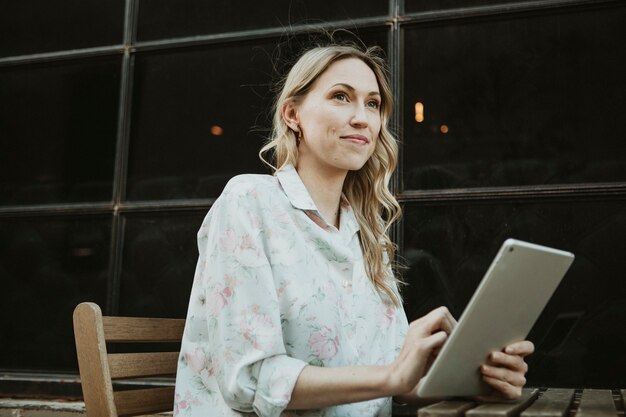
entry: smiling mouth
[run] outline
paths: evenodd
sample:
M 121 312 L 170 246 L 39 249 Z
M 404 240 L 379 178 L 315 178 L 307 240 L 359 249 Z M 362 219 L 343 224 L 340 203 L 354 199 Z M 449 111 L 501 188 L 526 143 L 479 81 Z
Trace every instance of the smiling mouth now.
M 369 142 L 368 138 L 362 135 L 348 135 L 346 136 L 342 136 L 339 138 L 358 144 L 365 144 L 369 143 Z

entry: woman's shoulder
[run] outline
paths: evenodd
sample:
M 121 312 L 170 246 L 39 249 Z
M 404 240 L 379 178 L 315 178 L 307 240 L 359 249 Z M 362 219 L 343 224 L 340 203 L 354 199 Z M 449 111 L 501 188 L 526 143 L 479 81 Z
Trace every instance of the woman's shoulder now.
M 226 185 L 222 193 L 222 196 L 241 196 L 256 197 L 263 192 L 270 192 L 279 188 L 278 179 L 274 176 L 262 174 L 240 174 L 230 179 Z
M 229 180 L 221 194 L 216 200 L 206 215 L 199 232 L 199 236 L 206 233 L 212 228 L 214 224 L 223 224 L 231 219 L 242 219 L 249 218 L 251 213 L 260 213 L 264 211 L 271 205 L 280 189 L 277 178 L 270 175 L 254 174 L 242 174 L 234 177 Z
M 281 192 L 280 185 L 277 178 L 271 175 L 255 174 L 242 174 L 234 177 L 229 180 L 221 194 L 214 204 L 215 210 L 230 212 L 238 212 L 252 210 L 258 210 L 275 203 Z

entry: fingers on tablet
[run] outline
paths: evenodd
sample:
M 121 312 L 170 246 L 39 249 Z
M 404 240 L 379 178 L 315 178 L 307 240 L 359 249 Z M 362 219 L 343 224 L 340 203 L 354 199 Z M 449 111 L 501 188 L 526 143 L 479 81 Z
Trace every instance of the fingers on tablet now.
M 521 356 L 517 355 L 511 355 L 506 353 L 498 352 L 492 352 L 489 356 L 489 360 L 490 364 L 505 367 L 518 372 L 527 373 L 528 367 Z
M 509 354 L 514 354 L 519 355 L 523 357 L 530 355 L 534 352 L 534 345 L 531 341 L 525 340 L 526 341 L 517 342 L 507 346 L 504 351 Z

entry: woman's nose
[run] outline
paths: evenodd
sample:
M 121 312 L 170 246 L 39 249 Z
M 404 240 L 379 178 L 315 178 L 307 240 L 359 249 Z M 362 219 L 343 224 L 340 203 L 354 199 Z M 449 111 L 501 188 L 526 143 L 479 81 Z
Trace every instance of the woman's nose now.
M 367 117 L 367 113 L 366 109 L 364 105 L 356 105 L 354 111 L 354 113 L 351 120 L 351 124 L 363 127 L 367 127 L 368 123 Z

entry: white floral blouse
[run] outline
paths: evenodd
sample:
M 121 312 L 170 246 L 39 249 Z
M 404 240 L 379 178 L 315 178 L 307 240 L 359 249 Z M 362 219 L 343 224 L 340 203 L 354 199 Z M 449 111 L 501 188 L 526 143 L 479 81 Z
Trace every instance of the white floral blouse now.
M 285 411 L 299 373 L 307 364 L 329 367 L 387 364 L 396 358 L 406 334 L 407 321 L 403 308 L 397 308 L 377 292 L 365 272 L 358 236 L 358 225 L 348 201 L 343 197 L 338 229 L 324 221 L 293 166 L 287 166 L 275 175 L 240 175 L 230 181 L 209 212 L 198 233 L 199 258 L 195 274 L 177 374 L 174 415 L 196 417 L 233 416 L 341 416 L 391 416 L 391 399 L 387 398 L 314 410 L 294 412 Z

